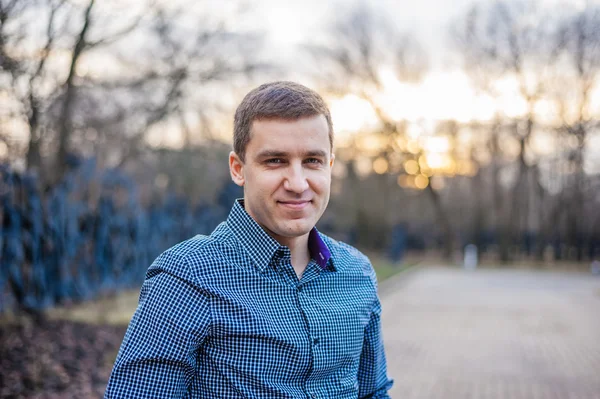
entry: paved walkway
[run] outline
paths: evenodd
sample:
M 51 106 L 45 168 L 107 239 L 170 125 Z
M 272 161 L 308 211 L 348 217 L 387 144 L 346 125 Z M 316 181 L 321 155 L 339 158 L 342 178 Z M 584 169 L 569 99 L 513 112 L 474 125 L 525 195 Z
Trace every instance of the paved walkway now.
M 459 269 L 427 267 L 419 269 L 382 285 L 383 327 L 389 374 L 396 381 L 390 397 L 397 399 L 538 399 L 600 399 L 600 278 L 585 274 L 536 271 L 492 270 L 463 271 Z

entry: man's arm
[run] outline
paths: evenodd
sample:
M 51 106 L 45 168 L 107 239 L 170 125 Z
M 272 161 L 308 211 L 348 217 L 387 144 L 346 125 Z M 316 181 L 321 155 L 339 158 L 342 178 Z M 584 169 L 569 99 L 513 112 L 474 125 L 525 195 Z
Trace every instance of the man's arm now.
M 161 270 L 161 263 L 179 261 L 164 253 L 152 266 L 142 287 L 139 304 L 127 331 L 111 374 L 105 394 L 105 399 L 127 398 L 180 398 L 185 396 L 196 370 L 196 359 L 195 352 L 205 338 L 210 325 L 210 312 L 206 297 L 195 287 L 183 279 Z
M 374 305 L 369 322 L 365 330 L 363 346 L 358 370 L 359 398 L 364 399 L 378 399 L 389 398 L 388 391 L 391 387 L 394 381 L 388 379 L 385 353 L 381 331 L 381 305 L 379 299 L 377 298 Z M 371 278 L 374 284 L 375 291 L 377 291 L 377 284 L 375 272 L 371 269 Z

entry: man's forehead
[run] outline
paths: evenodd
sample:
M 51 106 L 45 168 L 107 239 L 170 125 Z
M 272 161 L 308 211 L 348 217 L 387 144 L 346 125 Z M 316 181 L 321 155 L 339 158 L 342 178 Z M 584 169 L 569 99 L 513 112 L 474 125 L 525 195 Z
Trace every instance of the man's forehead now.
M 285 117 L 277 115 L 264 115 L 260 114 L 256 116 L 252 119 L 252 123 L 256 121 L 273 121 L 290 122 L 294 122 L 312 118 L 321 117 L 326 120 L 325 114 L 315 113 L 313 114 L 300 115 L 297 117 Z
M 325 139 L 329 141 L 329 128 L 325 119 L 322 115 L 318 115 L 310 118 L 303 118 L 290 120 L 280 119 L 269 119 L 253 120 L 250 132 L 250 140 L 258 135 L 265 139 L 270 139 L 289 134 L 293 137 L 299 137 L 306 138 L 310 137 L 320 139 Z
M 297 118 L 284 118 L 276 116 L 260 116 L 256 117 L 251 121 L 250 130 L 252 131 L 256 125 L 269 124 L 279 124 L 291 126 L 292 125 L 302 125 L 308 122 L 317 122 L 315 121 L 323 122 L 329 131 L 329 129 L 325 115 L 321 114 L 312 114 L 314 115 L 301 116 Z

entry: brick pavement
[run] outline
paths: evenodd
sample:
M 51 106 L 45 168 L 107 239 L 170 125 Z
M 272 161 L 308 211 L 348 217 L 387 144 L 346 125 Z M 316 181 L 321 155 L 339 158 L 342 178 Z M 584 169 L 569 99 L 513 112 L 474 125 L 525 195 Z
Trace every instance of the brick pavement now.
M 508 270 L 479 270 L 469 272 L 454 268 L 429 267 L 420 269 L 385 283 L 381 288 L 383 308 L 383 329 L 390 376 L 396 381 L 390 395 L 396 399 L 466 399 L 600 399 L 600 278 L 581 273 Z

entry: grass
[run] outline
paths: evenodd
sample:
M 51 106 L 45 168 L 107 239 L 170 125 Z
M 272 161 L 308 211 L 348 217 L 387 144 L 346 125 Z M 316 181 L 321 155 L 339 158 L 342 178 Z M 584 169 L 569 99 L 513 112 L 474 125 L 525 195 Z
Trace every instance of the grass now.
M 126 325 L 129 323 L 137 306 L 139 297 L 139 289 L 121 292 L 117 295 L 102 298 L 70 306 L 63 306 L 50 309 L 47 312 L 47 316 L 52 319 L 65 319 L 73 321 L 95 324 Z
M 375 255 L 368 256 L 371 261 L 377 275 L 378 282 L 380 283 L 387 279 L 412 267 L 419 263 L 417 260 L 406 260 L 402 262 L 394 262 L 384 257 Z

